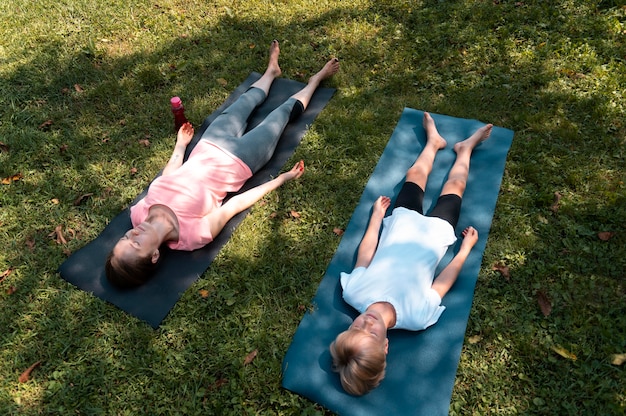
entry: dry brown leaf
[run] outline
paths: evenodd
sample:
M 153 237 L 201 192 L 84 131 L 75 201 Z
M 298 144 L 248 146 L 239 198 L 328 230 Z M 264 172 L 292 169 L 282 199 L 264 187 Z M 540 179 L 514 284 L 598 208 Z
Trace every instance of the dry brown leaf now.
M 624 354 L 614 354 L 612 357 L 612 364 L 615 365 L 619 366 L 624 364 L 625 362 L 626 364 L 626 353 L 622 353 Z
M 539 290 L 538 292 L 537 290 L 537 297 L 538 303 L 543 314 L 546 317 L 550 315 L 552 308 L 551 302 L 550 301 L 547 296 L 543 291 Z
M 606 231 L 607 232 L 599 232 L 598 234 L 598 238 L 602 241 L 608 241 L 613 237 L 615 233 Z
M 74 84 L 74 88 L 76 92 L 81 93 L 84 91 L 81 85 L 79 84 Z
M 501 263 L 497 263 L 492 266 L 492 270 L 497 271 L 508 281 L 510 280 L 510 271 L 509 267 Z
M 334 233 L 338 236 L 342 236 L 344 234 L 344 230 L 340 228 L 335 227 L 333 230 L 333 234 Z
M 300 214 L 296 211 L 292 210 L 290 211 L 290 215 L 294 218 L 300 218 Z
M 63 144 L 61 147 L 60 145 L 59 152 L 62 154 L 66 152 L 69 147 L 67 144 Z
M 137 174 L 138 170 L 136 167 L 134 167 L 130 169 L 130 174 L 133 175 Z
M 4 272 L 0 273 L 0 282 L 1 282 L 12 273 L 13 269 L 11 268 L 7 269 Z
M 30 378 L 32 371 L 41 364 L 41 361 L 38 361 L 33 364 L 27 369 L 19 376 L 18 380 L 20 383 L 24 383 L 28 381 Z
M 257 46 L 253 43 L 251 43 L 248 45 L 249 49 L 253 49 Z
M 82 202 L 93 195 L 93 193 L 87 193 L 80 196 L 74 200 L 73 205 L 76 206 L 80 205 Z
M 560 346 L 552 346 L 551 349 L 558 354 L 564 358 L 569 359 L 573 361 L 577 361 L 577 356 L 564 348 Z
M 0 152 L 4 152 L 8 153 L 9 151 L 9 146 L 2 142 L 0 142 Z
M 255 359 L 258 354 L 258 350 L 256 348 L 255 350 L 249 353 L 246 357 L 244 361 L 244 366 L 247 365 L 249 365 Z
M 2 179 L 2 184 L 4 184 L 6 185 L 11 183 L 15 181 L 19 181 L 19 180 L 23 179 L 23 175 L 20 173 L 18 173 L 13 175 Z
M 209 390 L 213 391 L 218 389 L 227 383 L 228 383 L 228 379 L 222 378 L 219 379 L 214 382 L 216 383 L 214 383 L 209 386 Z
M 6 289 L 6 294 L 11 295 L 17 291 L 17 288 L 14 286 L 10 286 L 10 287 Z
M 63 234 L 62 230 L 63 226 L 59 225 L 54 228 L 56 229 L 47 236 L 51 237 L 55 237 L 55 241 L 59 244 L 65 245 L 67 242 Z
M 50 202 L 55 205 L 58 205 L 60 202 L 58 198 L 52 198 Z
M 28 248 L 31 252 L 33 252 L 35 247 L 35 241 L 31 238 L 29 238 L 25 243 Z
M 562 197 L 560 193 L 559 192 L 555 192 L 554 194 L 555 198 L 554 202 L 551 206 L 551 210 L 556 213 L 559 209 L 559 204 Z
M 151 143 L 150 143 L 149 139 L 145 138 L 147 139 L 141 139 L 138 141 L 140 145 L 143 145 L 145 147 L 150 147 Z
M 217 81 L 221 86 L 226 87 L 228 85 L 228 81 L 223 78 L 218 78 Z
M 204 289 L 200 289 L 202 290 L 199 290 L 199 293 L 202 298 L 206 298 L 208 297 L 210 293 L 209 290 Z
M 44 131 L 49 130 L 53 123 L 53 121 L 49 119 L 50 120 L 47 120 L 41 124 L 40 123 L 39 129 Z
M 468 342 L 471 344 L 476 344 L 481 341 L 482 337 L 479 335 L 475 335 L 468 338 Z

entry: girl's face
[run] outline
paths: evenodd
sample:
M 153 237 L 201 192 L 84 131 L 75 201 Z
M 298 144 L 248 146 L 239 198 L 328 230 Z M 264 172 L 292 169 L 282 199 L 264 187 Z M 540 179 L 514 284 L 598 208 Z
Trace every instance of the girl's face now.
M 350 327 L 350 329 L 355 329 L 364 331 L 385 346 L 385 353 L 387 353 L 388 344 L 388 340 L 386 337 L 387 333 L 387 329 L 381 314 L 376 311 L 369 310 L 364 313 L 360 314 L 353 322 Z

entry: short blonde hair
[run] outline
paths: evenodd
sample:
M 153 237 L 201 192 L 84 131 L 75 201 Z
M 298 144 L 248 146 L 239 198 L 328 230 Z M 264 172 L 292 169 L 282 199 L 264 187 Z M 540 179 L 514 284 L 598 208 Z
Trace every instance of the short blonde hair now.
M 330 350 L 333 360 L 333 371 L 339 373 L 342 386 L 346 392 L 358 396 L 364 395 L 379 385 L 385 374 L 386 360 L 385 344 L 380 343 L 368 333 L 360 329 L 353 328 L 339 334 L 330 346 Z

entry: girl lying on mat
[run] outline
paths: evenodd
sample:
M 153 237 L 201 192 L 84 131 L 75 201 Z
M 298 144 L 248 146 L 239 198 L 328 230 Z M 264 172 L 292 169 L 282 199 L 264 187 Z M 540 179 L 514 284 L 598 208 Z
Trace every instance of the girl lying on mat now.
M 361 313 L 346 331 L 340 333 L 330 347 L 333 363 L 333 370 L 339 373 L 342 386 L 350 394 L 363 395 L 379 385 L 384 376 L 388 349 L 387 330 L 394 328 L 416 331 L 422 330 L 436 323 L 445 308 L 441 303 L 442 298 L 454 284 L 467 257 L 478 239 L 478 232 L 471 226 L 462 231 L 463 240 L 457 254 L 433 281 L 435 270 L 450 245 L 456 241 L 455 231 L 468 176 L 471 155 L 475 147 L 490 136 L 493 125 L 489 124 L 479 129 L 468 138 L 454 145 L 457 156 L 437 202 L 429 214 L 423 215 L 422 204 L 427 181 L 437 152 L 448 144 L 439 133 L 430 114 L 424 113 L 423 124 L 427 139 L 426 145 L 414 164 L 409 168 L 391 215 L 384 219 L 385 214 L 391 203 L 389 197 L 381 196 L 375 201 L 368 226 L 358 249 L 356 264 L 352 273 L 340 273 L 344 300 Z M 379 238 L 380 225 L 384 226 Z
M 280 51 L 278 41 L 273 41 L 270 47 L 268 66 L 262 77 L 211 123 L 184 164 L 183 157 L 186 148 L 193 138 L 194 130 L 190 124 L 183 125 L 178 132 L 174 151 L 161 175 L 152 182 L 145 197 L 130 208 L 132 227 L 119 241 L 109 255 L 105 267 L 108 280 L 117 287 L 133 287 L 145 283 L 157 268 L 161 257 L 160 246 L 166 243 L 171 249 L 191 251 L 203 247 L 214 239 L 232 217 L 249 208 L 266 194 L 304 173 L 304 164 L 301 160 L 289 171 L 283 173 L 274 179 L 231 198 L 226 203 L 222 203 L 228 193 L 238 191 L 253 174 L 269 161 L 288 122 L 297 117 L 306 109 L 313 94 L 322 81 L 334 75 L 340 68 L 337 58 L 329 60 L 322 69 L 310 78 L 306 86 L 288 99 L 271 113 L 256 127 L 243 135 L 250 114 L 267 96 L 274 79 L 281 74 L 278 59 Z

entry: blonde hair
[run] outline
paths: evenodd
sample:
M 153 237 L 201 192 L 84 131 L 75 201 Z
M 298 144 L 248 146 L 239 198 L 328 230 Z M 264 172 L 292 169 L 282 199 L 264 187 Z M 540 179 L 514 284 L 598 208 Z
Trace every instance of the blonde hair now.
M 386 362 L 385 345 L 379 342 L 365 331 L 358 329 L 348 329 L 337 336 L 335 340 L 330 346 L 330 350 L 333 360 L 333 371 L 339 373 L 342 386 L 346 392 L 358 396 L 364 395 L 379 385 L 385 374 Z

